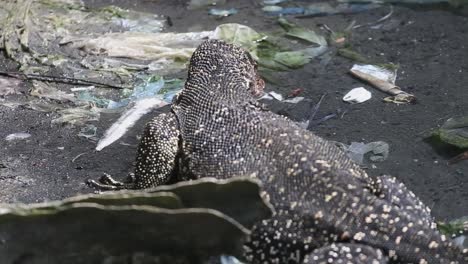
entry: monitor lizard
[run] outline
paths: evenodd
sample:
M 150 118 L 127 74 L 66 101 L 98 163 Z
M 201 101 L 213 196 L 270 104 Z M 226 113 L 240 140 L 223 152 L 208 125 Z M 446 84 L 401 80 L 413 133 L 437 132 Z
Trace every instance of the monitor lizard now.
M 257 73 L 256 63 L 246 50 L 218 40 L 208 40 L 198 47 L 191 58 L 185 87 L 173 102 L 171 112 L 157 116 L 147 125 L 138 149 L 134 181 L 130 183 L 117 182 L 108 176 L 101 179 L 102 184 L 91 181 L 94 186 L 114 188 L 147 188 L 182 180 L 188 180 L 204 177 L 227 178 L 239 176 L 248 176 L 260 179 L 263 185 L 263 195 L 276 207 L 274 216 L 257 224 L 245 246 L 245 258 L 253 263 L 468 263 L 468 251 L 456 246 L 436 229 L 429 209 L 403 184 L 389 176 L 371 177 L 333 144 L 300 127 L 285 117 L 272 113 L 256 101 L 256 96 L 264 89 L 264 83 Z

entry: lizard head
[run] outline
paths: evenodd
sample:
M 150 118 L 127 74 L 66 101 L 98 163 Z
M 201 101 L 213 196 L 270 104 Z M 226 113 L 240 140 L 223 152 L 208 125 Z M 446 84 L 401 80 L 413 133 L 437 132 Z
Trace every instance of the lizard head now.
M 210 83 L 211 89 L 215 92 L 219 92 L 223 94 L 229 94 L 235 96 L 240 96 L 245 98 L 246 93 L 256 96 L 262 95 L 265 84 L 263 80 L 259 75 L 257 71 L 257 63 L 247 51 L 237 46 L 218 40 L 207 40 L 198 47 L 192 56 L 190 62 L 188 80 L 194 79 L 198 81 L 203 80 Z

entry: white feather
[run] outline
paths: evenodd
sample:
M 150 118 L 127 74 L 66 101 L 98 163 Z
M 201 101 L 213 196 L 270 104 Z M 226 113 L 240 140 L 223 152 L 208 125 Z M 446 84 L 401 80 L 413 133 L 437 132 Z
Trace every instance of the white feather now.
M 96 151 L 100 151 L 114 142 L 124 135 L 142 116 L 154 109 L 162 107 L 169 104 L 160 98 L 151 97 L 153 98 L 147 98 L 136 101 L 133 107 L 125 111 L 119 119 L 105 132 L 103 137 L 99 141 L 96 147 Z

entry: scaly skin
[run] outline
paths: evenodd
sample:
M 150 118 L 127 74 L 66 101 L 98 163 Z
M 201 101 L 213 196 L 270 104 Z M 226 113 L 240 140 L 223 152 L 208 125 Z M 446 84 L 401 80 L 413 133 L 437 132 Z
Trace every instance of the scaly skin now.
M 148 126 L 139 147 L 134 183 L 123 187 L 145 188 L 176 181 L 204 177 L 227 178 L 246 175 L 260 179 L 263 184 L 264 195 L 274 206 L 276 211 L 273 218 L 257 223 L 245 248 L 245 258 L 254 263 L 461 263 L 468 263 L 468 252 L 455 246 L 436 230 L 429 211 L 416 196 L 403 185 L 390 177 L 371 178 L 334 145 L 306 130 L 299 127 L 289 120 L 265 110 L 256 101 L 254 95 L 263 90 L 263 84 L 256 71 L 256 64 L 244 50 L 220 41 L 211 40 L 205 42 L 195 51 L 190 62 L 188 79 L 184 88 L 173 104 L 171 114 L 157 116 Z

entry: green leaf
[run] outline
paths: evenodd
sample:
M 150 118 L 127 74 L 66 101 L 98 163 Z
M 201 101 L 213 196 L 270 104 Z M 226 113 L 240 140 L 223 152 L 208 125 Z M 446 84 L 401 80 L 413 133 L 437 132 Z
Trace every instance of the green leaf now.
M 434 135 L 439 136 L 442 141 L 449 144 L 456 146 L 460 148 L 468 148 L 468 116 L 463 117 L 450 118 L 443 124 L 441 128 L 434 132 Z
M 286 30 L 286 34 L 289 36 L 308 41 L 308 42 L 318 44 L 316 45 L 325 46 L 327 45 L 326 39 L 322 36 L 318 35 L 317 33 L 313 31 L 299 26 L 286 20 L 285 18 L 281 17 L 278 19 L 278 23 Z
M 304 65 L 310 62 L 310 58 L 309 58 L 305 55 L 303 51 L 290 51 L 288 52 L 280 52 L 276 54 L 275 55 L 274 59 L 275 61 L 288 67 L 293 69 L 302 67 Z

